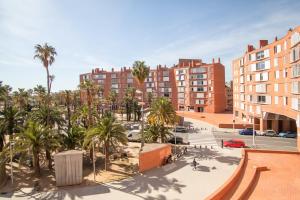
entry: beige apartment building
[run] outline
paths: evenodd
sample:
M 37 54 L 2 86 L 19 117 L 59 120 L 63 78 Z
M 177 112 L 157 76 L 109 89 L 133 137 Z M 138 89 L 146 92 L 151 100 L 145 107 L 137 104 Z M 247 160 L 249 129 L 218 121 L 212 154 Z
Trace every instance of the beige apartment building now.
M 255 123 L 255 126 L 261 131 L 268 129 L 272 129 L 276 131 L 298 131 L 298 147 L 300 143 L 299 137 L 300 131 L 300 26 L 289 30 L 285 36 L 279 39 L 275 37 L 274 41 L 270 43 L 266 40 L 260 40 L 257 49 L 252 45 L 248 45 L 247 49 L 243 56 L 234 60 L 232 64 L 233 78 L 233 104 L 234 116 L 241 119 L 246 122 L 251 123 Z

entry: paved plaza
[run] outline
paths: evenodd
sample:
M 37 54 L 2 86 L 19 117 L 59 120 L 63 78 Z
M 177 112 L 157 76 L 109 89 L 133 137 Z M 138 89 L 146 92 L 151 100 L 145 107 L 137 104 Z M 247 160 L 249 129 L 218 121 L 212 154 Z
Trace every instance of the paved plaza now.
M 15 199 L 104 199 L 112 199 L 133 200 L 138 199 L 157 200 L 170 200 L 203 199 L 218 188 L 231 176 L 239 162 L 241 154 L 240 149 L 222 149 L 218 146 L 212 133 L 208 131 L 211 127 L 207 124 L 191 119 L 185 119 L 195 131 L 191 133 L 183 133 L 189 135 L 188 139 L 192 145 L 188 149 L 188 153 L 180 158 L 175 162 L 166 166 L 152 170 L 140 175 L 137 175 L 129 179 L 124 180 L 107 184 L 102 184 L 91 186 L 81 187 L 77 186 L 61 188 L 55 191 L 37 193 L 31 192 L 32 188 L 25 188 L 13 194 L 7 194 L 5 197 Z M 195 171 L 191 165 L 194 157 L 198 163 Z M 193 147 L 197 144 L 197 148 Z M 201 144 L 202 148 L 198 148 Z

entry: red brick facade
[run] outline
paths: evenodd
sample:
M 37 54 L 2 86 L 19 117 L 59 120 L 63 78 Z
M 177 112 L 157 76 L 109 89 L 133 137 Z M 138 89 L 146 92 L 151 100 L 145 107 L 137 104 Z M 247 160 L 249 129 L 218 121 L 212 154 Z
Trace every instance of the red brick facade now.
M 109 72 L 99 68 L 93 69 L 91 73 L 81 74 L 80 77 L 80 83 L 87 79 L 91 80 L 95 83 L 100 85 L 104 90 L 102 97 L 105 98 L 109 95 L 109 92 L 113 90 L 118 93 L 118 102 L 121 102 L 125 94 L 126 88 L 133 87 L 144 91 L 146 95 L 151 92 L 154 97 L 163 96 L 170 98 L 176 110 L 193 110 L 196 112 L 207 112 L 214 113 L 223 112 L 226 106 L 225 95 L 225 71 L 224 66 L 220 63 L 220 59 L 216 62 L 214 61 L 210 64 L 203 63 L 201 59 L 179 59 L 178 64 L 172 67 L 168 67 L 159 65 L 155 69 L 151 69 L 150 73 L 143 86 L 140 86 L 131 73 L 131 69 L 124 67 L 118 72 L 113 69 Z M 84 93 L 82 91 L 82 99 L 85 99 Z M 144 101 L 146 102 L 146 97 L 144 97 Z

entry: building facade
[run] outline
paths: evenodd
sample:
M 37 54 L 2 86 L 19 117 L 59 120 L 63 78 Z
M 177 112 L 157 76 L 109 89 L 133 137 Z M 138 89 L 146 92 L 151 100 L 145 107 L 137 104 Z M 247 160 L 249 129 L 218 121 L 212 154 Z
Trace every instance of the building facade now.
M 127 88 L 133 87 L 142 91 L 146 94 L 151 93 L 153 97 L 166 97 L 170 99 L 174 107 L 178 110 L 188 110 L 198 112 L 224 112 L 226 106 L 225 97 L 225 71 L 224 66 L 220 63 L 220 59 L 209 64 L 203 63 L 201 59 L 179 59 L 178 64 L 171 67 L 168 67 L 159 65 L 154 69 L 150 69 L 150 73 L 143 86 L 140 86 L 131 73 L 131 68 L 122 67 L 118 72 L 113 69 L 109 72 L 99 68 L 93 69 L 91 73 L 81 74 L 80 77 L 80 82 L 84 82 L 86 80 L 90 80 L 99 85 L 103 90 L 99 96 L 106 99 L 111 91 L 115 91 L 118 95 L 118 102 L 120 103 L 124 97 Z M 83 90 L 80 95 L 83 101 L 86 98 Z M 147 104 L 146 97 L 144 97 L 145 104 Z M 137 98 L 142 99 L 141 94 Z
M 225 85 L 225 90 L 226 102 L 226 106 L 225 110 L 228 111 L 232 111 L 233 109 L 233 81 L 229 81 L 231 82 L 226 82 Z
M 248 45 L 246 52 L 242 57 L 234 60 L 232 64 L 233 82 L 234 116 L 247 122 L 254 123 L 256 127 L 262 131 L 268 129 L 272 129 L 276 131 L 298 131 L 298 137 L 299 139 L 300 128 L 300 26 L 289 30 L 285 36 L 280 39 L 275 38 L 273 42 L 269 44 L 267 40 L 259 40 L 259 46 L 256 50 L 253 45 Z M 298 138 L 298 148 L 300 143 Z

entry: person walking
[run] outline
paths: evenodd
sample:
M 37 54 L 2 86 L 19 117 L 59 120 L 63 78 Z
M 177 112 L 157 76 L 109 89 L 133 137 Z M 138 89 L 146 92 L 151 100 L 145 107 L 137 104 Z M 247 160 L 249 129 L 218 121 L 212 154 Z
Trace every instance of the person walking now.
M 193 170 L 196 170 L 197 163 L 194 157 L 193 164 Z

